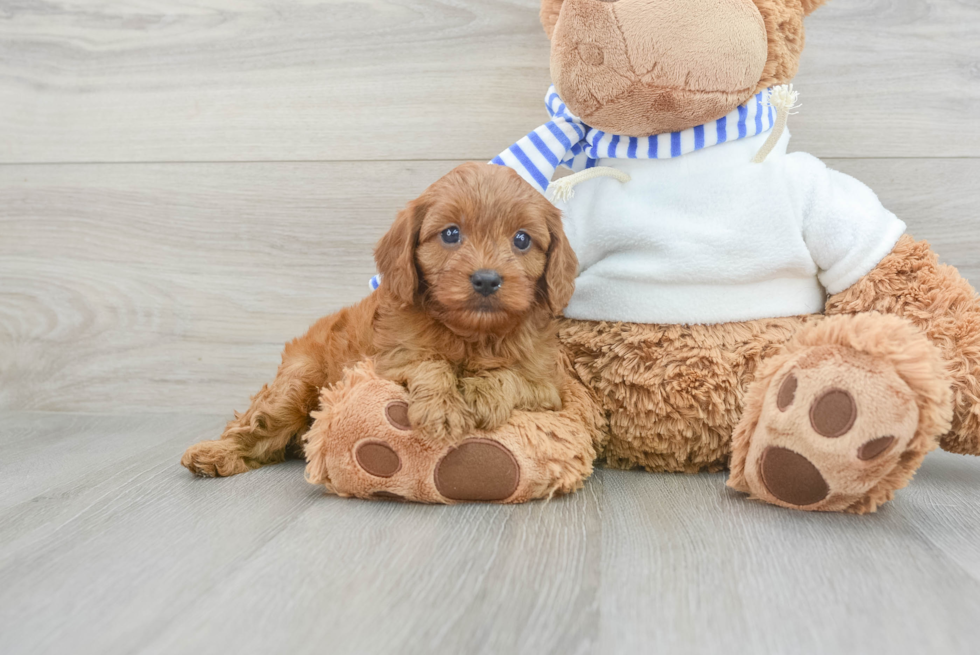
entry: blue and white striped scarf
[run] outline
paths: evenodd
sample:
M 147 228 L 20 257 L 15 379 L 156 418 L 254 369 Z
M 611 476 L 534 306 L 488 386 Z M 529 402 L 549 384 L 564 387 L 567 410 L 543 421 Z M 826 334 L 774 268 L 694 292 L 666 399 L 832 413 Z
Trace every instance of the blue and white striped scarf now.
M 775 113 L 768 100 L 770 90 L 761 91 L 746 103 L 718 120 L 678 132 L 642 137 L 629 137 L 610 134 L 588 126 L 568 110 L 552 84 L 545 98 L 546 107 L 553 120 L 536 129 L 489 162 L 515 169 L 522 177 L 540 191 L 545 192 L 557 167 L 562 164 L 576 172 L 596 166 L 599 158 L 667 159 L 676 157 L 717 144 L 758 135 L 771 130 L 775 119 Z

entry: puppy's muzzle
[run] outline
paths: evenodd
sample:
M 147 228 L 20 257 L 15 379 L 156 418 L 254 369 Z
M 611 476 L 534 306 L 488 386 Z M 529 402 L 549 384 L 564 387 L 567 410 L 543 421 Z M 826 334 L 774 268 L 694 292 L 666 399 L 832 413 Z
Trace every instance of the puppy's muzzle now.
M 497 292 L 502 284 L 502 278 L 498 272 L 490 269 L 482 269 L 475 272 L 471 275 L 471 283 L 475 291 L 481 295 L 487 297 Z

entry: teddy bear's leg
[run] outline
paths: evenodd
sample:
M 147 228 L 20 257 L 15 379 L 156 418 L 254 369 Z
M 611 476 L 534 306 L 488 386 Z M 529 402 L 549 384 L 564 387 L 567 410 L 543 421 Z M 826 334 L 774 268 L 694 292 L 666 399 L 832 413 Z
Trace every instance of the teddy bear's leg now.
M 828 299 L 826 314 L 851 314 L 874 311 L 905 317 L 923 332 L 940 348 L 951 374 L 954 396 L 954 414 L 951 430 L 941 438 L 940 445 L 944 450 L 964 454 L 980 455 L 980 300 L 976 292 L 954 267 L 938 264 L 938 258 L 927 243 L 905 235 L 878 266 L 853 286 Z
M 936 447 L 939 438 L 949 427 L 952 410 L 949 382 L 939 350 L 909 322 L 897 317 L 874 313 L 828 317 L 805 327 L 776 355 L 764 362 L 748 393 L 744 413 L 733 435 L 730 486 L 765 501 L 786 507 L 819 511 L 872 512 L 909 481 L 927 452 Z
M 597 445 L 603 434 L 601 427 L 603 419 L 596 400 L 584 386 L 570 378 L 562 391 L 563 408 L 561 412 L 515 412 L 508 424 L 494 431 L 477 430 L 452 447 L 425 438 L 409 425 L 407 395 L 403 387 L 377 376 L 370 362 L 364 362 L 346 372 L 344 380 L 322 391 L 322 411 L 314 412 L 315 422 L 306 436 L 307 480 L 339 495 L 363 498 L 389 498 L 432 503 L 479 501 L 514 503 L 576 491 L 591 473 Z
M 776 353 L 798 330 L 820 317 L 798 316 L 714 325 L 663 325 L 562 320 L 560 334 L 563 348 L 574 363 L 576 374 L 597 394 L 608 417 L 609 437 L 600 454 L 608 467 L 627 469 L 637 467 L 656 472 L 678 472 L 719 471 L 728 468 L 731 446 L 731 435 L 743 411 L 745 393 L 761 361 Z

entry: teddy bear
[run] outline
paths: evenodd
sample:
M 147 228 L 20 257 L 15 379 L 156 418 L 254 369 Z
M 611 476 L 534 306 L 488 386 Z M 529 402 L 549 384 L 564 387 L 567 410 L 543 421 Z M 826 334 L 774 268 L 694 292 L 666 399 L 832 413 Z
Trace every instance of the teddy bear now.
M 909 482 L 927 453 L 938 446 L 955 453 L 980 455 L 980 300 L 954 268 L 940 264 L 928 245 L 905 234 L 905 224 L 881 205 L 872 190 L 805 153 L 788 154 L 786 121 L 796 98 L 790 86 L 804 45 L 804 19 L 824 0 L 542 0 L 540 20 L 551 43 L 552 82 L 544 101 L 552 119 L 501 153 L 492 163 L 511 168 L 562 210 L 565 232 L 580 262 L 575 290 L 559 324 L 569 375 L 560 425 L 522 415 L 500 430 L 464 441 L 495 448 L 468 456 L 459 481 L 504 475 L 495 496 L 448 498 L 432 487 L 433 472 L 450 454 L 427 452 L 424 442 L 385 420 L 380 408 L 404 392 L 363 365 L 322 396 L 323 406 L 307 438 L 308 479 L 342 495 L 372 495 L 379 487 L 350 456 L 354 438 L 376 433 L 417 462 L 398 497 L 433 502 L 479 499 L 513 503 L 575 490 L 592 470 L 581 463 L 596 455 L 610 467 L 689 473 L 730 469 L 728 486 L 761 501 L 792 509 L 871 513 Z M 572 169 L 573 175 L 551 182 L 559 165 Z M 595 435 L 597 411 L 602 416 L 601 437 Z M 509 460 L 503 468 L 492 465 L 495 457 Z
M 804 153 L 786 154 L 789 132 L 777 133 L 780 114 L 767 101 L 773 88 L 788 83 L 796 72 L 804 41 L 803 19 L 823 3 L 818 0 L 617 0 L 542 0 L 541 19 L 551 43 L 552 88 L 545 101 L 554 120 L 505 151 L 495 162 L 513 167 L 534 186 L 560 162 L 586 176 L 570 199 L 560 200 L 566 232 L 581 264 L 574 295 L 566 310 L 560 337 L 579 377 L 600 397 L 609 422 L 603 455 L 608 466 L 680 473 L 730 468 L 729 486 L 763 501 L 792 508 L 860 513 L 873 511 L 909 481 L 927 452 L 938 445 L 955 453 L 980 455 L 980 414 L 977 373 L 980 362 L 980 305 L 973 289 L 952 267 L 941 265 L 929 246 L 906 235 L 904 223 L 882 207 L 870 189 Z M 590 171 L 606 167 L 619 175 L 589 176 Z

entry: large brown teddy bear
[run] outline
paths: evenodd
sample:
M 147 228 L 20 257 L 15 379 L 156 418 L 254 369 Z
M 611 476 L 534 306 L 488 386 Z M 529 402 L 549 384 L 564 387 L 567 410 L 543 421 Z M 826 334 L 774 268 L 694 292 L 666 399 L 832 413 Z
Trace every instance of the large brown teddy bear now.
M 864 513 L 875 509 L 909 481 L 926 453 L 937 445 L 956 453 L 980 455 L 980 306 L 973 288 L 951 267 L 940 265 L 927 243 L 914 241 L 862 184 L 825 168 L 804 152 L 785 155 L 785 133 L 761 164 L 749 161 L 764 146 L 773 113 L 758 105 L 756 94 L 793 79 L 803 45 L 803 20 L 821 0 L 543 0 L 541 18 L 552 43 L 552 75 L 560 107 L 548 100 L 551 114 L 578 116 L 591 133 L 582 153 L 561 160 L 580 170 L 611 165 L 631 179 L 587 179 L 564 204 L 566 228 L 581 265 L 576 293 L 565 315 L 597 320 L 566 320 L 560 336 L 580 378 L 600 396 L 610 424 L 603 454 L 608 466 L 675 472 L 732 469 L 728 485 L 764 501 L 793 508 Z M 660 145 L 661 158 L 634 161 L 628 150 Z M 535 140 L 523 142 L 531 168 L 544 151 Z M 716 287 L 705 276 L 730 266 Z M 749 133 L 739 140 L 735 127 L 747 124 Z M 816 280 L 826 289 L 809 299 Z M 507 163 L 526 173 L 526 168 L 504 154 Z M 665 159 L 666 144 L 682 146 Z M 649 212 L 633 217 L 638 202 Z M 753 137 L 752 113 L 761 127 Z
M 793 101 L 789 88 L 803 45 L 803 20 L 822 0 L 542 0 L 541 20 L 551 41 L 553 86 L 545 97 L 552 119 L 492 161 L 511 168 L 562 209 L 565 232 L 579 260 L 578 279 L 559 332 L 568 362 L 562 412 L 519 412 L 500 430 L 466 435 L 456 446 L 433 446 L 390 410 L 405 406 L 405 390 L 377 376 L 366 361 L 321 395 L 322 406 L 304 439 L 308 479 L 340 495 L 440 502 L 475 500 L 517 502 L 575 491 L 589 475 L 597 455 L 613 467 L 689 473 L 730 468 L 729 486 L 769 503 L 802 510 L 872 512 L 909 481 L 927 453 L 938 445 L 951 452 L 980 455 L 980 300 L 953 267 L 940 265 L 928 245 L 904 234 L 905 226 L 863 185 L 803 153 L 787 154 L 786 118 Z M 228 425 L 231 430 L 261 429 L 248 412 Z M 552 175 L 560 164 L 576 172 L 552 185 Z

